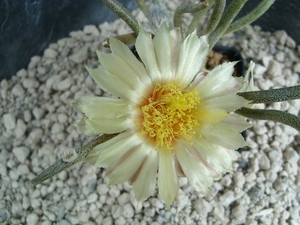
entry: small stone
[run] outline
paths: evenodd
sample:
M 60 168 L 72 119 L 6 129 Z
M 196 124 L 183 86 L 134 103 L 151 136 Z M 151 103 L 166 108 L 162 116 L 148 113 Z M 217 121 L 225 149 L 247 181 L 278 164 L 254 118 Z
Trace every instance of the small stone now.
M 30 152 L 28 148 L 24 146 L 19 146 L 21 147 L 17 147 L 13 148 L 13 153 L 20 163 L 24 163 L 26 159 L 29 155 Z
M 89 219 L 89 213 L 85 211 L 81 211 L 79 214 L 79 217 L 80 221 L 84 222 L 85 224 Z
M 117 187 L 113 186 L 109 189 L 109 195 L 113 197 L 118 197 L 120 195 L 120 191 Z
M 96 201 L 98 198 L 98 197 L 97 193 L 92 193 L 88 196 L 87 201 L 88 203 L 92 203 Z
M 5 126 L 7 130 L 10 130 L 15 128 L 16 126 L 16 120 L 15 116 L 11 113 L 7 113 L 9 114 L 4 114 L 3 117 L 4 126 Z
M 26 77 L 27 75 L 27 69 L 26 71 L 24 68 L 20 70 L 15 74 L 19 77 Z
M 276 39 L 280 45 L 284 45 L 286 42 L 288 36 L 286 32 L 282 30 L 274 32 L 274 35 Z
M 26 220 L 27 224 L 34 225 L 38 224 L 39 218 L 37 214 L 35 213 L 31 213 L 27 215 Z
M 67 78 L 65 79 L 59 83 L 58 82 L 57 89 L 61 91 L 69 89 L 72 83 L 71 78 Z
M 222 204 L 222 205 L 227 206 L 234 201 L 234 192 L 230 191 L 227 191 L 219 197 L 219 199 Z
M 260 76 L 262 76 L 267 70 L 268 69 L 264 66 L 260 64 L 256 64 L 254 68 L 254 74 Z
M 82 48 L 78 50 L 78 51 L 74 53 L 69 57 L 71 61 L 72 60 L 74 62 L 79 64 L 80 63 L 84 62 L 87 58 L 88 54 L 87 55 L 88 51 L 88 48 L 86 47 L 82 47 Z
M 44 57 L 47 58 L 55 59 L 56 58 L 58 54 L 55 50 L 49 48 L 45 50 L 44 53 Z
M 45 110 L 37 107 L 35 107 L 32 112 L 33 116 L 34 114 L 35 119 L 39 120 L 40 119 L 44 116 L 45 112 Z
M 239 204 L 240 205 L 235 206 L 232 210 L 232 214 L 236 219 L 237 220 L 240 222 L 242 222 L 246 219 L 247 213 L 247 211 L 244 206 L 243 206 Z
M 4 177 L 8 176 L 7 175 L 7 168 L 5 164 L 0 163 L 0 174 Z
M 134 215 L 134 210 L 131 204 L 129 203 L 125 205 L 123 209 L 124 209 L 123 212 L 123 216 L 126 218 L 132 218 Z
M 84 27 L 83 32 L 86 34 L 91 34 L 96 33 L 97 30 L 99 32 L 96 26 L 92 25 L 87 25 L 85 26 Z
M 58 225 L 72 225 L 69 221 L 65 220 L 60 220 L 62 221 L 59 221 Z
M 37 88 L 39 86 L 39 82 L 33 78 L 26 78 L 24 79 L 22 85 L 23 83 L 24 88 L 29 89 L 33 88 Z
M 122 215 L 123 211 L 123 207 L 119 205 L 113 205 L 111 208 L 111 214 L 114 219 L 116 219 L 120 217 Z
M 37 129 L 34 129 L 29 133 L 28 138 L 30 144 L 35 144 L 39 141 L 40 141 L 43 135 L 43 130 L 39 128 L 35 128 Z
M 239 187 L 243 187 L 243 184 L 244 186 L 246 180 L 244 174 L 242 172 L 238 171 L 234 174 L 234 179 L 235 185 Z
M 286 40 L 286 46 L 293 49 L 296 48 L 296 43 L 292 38 L 288 36 Z
M 21 87 L 21 83 L 20 85 L 19 83 L 15 85 L 12 89 L 12 94 L 17 97 L 25 96 L 24 95 L 25 91 L 24 90 L 22 86 Z
M 41 59 L 41 57 L 37 56 L 33 56 L 31 59 L 31 60 L 28 66 L 28 69 L 32 71 L 33 67 L 34 69 L 40 61 Z M 30 74 L 30 71 L 29 72 Z
M 282 68 L 281 64 L 277 61 L 275 60 L 271 60 L 269 64 L 267 72 L 269 75 L 274 77 L 275 76 L 281 76 L 282 74 Z
M 285 56 L 283 52 L 281 51 L 277 52 L 275 55 L 275 59 L 280 62 L 283 62 L 285 58 Z
M 123 192 L 125 193 L 122 193 L 119 197 L 118 195 L 118 200 L 117 198 L 118 203 L 122 206 L 129 202 L 130 201 L 130 197 L 129 193 Z
M 300 73 L 300 63 L 296 63 L 293 68 L 294 71 L 298 73 Z
M 67 115 L 65 113 L 62 113 L 58 114 L 58 121 L 61 123 L 66 123 L 68 119 Z
M 259 201 L 263 194 L 263 191 L 261 190 L 262 189 L 256 186 L 253 186 L 247 193 L 251 200 L 251 202 L 255 203 L 255 202 Z
M 259 164 L 259 168 L 263 170 L 269 169 L 270 167 L 270 162 L 268 157 L 262 152 L 259 156 L 258 160 Z
M 21 165 L 18 165 L 17 172 L 18 175 L 28 174 L 29 173 L 29 169 L 27 165 L 23 164 L 19 164 Z
M 59 123 L 54 123 L 51 129 L 51 132 L 54 134 L 56 134 L 62 131 L 63 130 L 63 126 Z
M 31 114 L 32 113 L 28 110 L 25 110 L 24 113 L 24 118 L 25 122 L 30 122 L 32 117 Z
M 17 121 L 16 129 L 15 127 L 15 132 L 16 138 L 18 138 L 22 137 L 25 133 L 27 128 L 25 122 L 24 124 L 23 120 L 19 119 Z
M 284 155 L 287 160 L 290 164 L 297 164 L 299 159 L 299 155 L 294 149 L 290 148 L 288 149 L 284 152 Z

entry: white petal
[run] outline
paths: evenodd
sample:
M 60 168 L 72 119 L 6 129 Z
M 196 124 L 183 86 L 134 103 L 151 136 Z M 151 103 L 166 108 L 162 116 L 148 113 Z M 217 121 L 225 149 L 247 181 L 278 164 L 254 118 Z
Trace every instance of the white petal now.
M 231 172 L 232 170 L 232 161 L 231 157 L 227 152 L 227 150 L 222 147 L 218 145 L 214 144 L 206 139 L 206 138 L 202 137 L 197 139 L 193 137 L 193 141 L 195 148 L 202 157 L 207 161 L 210 166 L 218 172 L 226 172 L 224 171 Z
M 146 89 L 149 88 L 150 82 L 144 84 L 139 78 L 139 74 L 134 71 L 120 56 L 113 54 L 109 54 L 103 53 L 99 51 L 96 51 L 98 57 L 100 62 L 104 68 L 105 71 L 122 81 L 127 86 L 132 90 L 136 91 L 136 92 L 144 97 L 146 97 L 142 95 L 144 94 Z M 149 80 L 150 81 L 150 77 Z
M 120 183 L 124 183 L 125 181 L 129 180 L 138 169 L 142 163 L 144 159 L 149 152 L 149 149 L 143 147 L 143 144 L 141 144 L 137 146 L 134 146 L 128 151 L 114 164 L 107 168 L 106 175 L 109 179 L 109 184 L 107 185 L 112 185 Z
M 216 67 L 210 72 L 208 74 L 195 88 L 199 93 L 202 100 L 206 100 L 215 97 L 219 97 L 221 96 L 230 94 L 235 93 L 238 91 L 242 84 L 242 78 L 233 77 L 232 75 L 236 62 L 228 62 L 230 63 L 225 63 Z
M 241 115 L 233 114 L 229 116 L 222 120 L 222 124 L 229 125 L 230 125 L 231 128 L 237 130 L 239 132 L 241 132 L 253 126 L 253 125 L 247 122 L 245 118 L 240 116 Z
M 203 103 L 206 107 L 213 108 L 217 108 L 225 110 L 228 112 L 232 112 L 245 106 L 250 102 L 246 100 L 242 97 L 235 94 L 230 94 L 228 95 L 227 95 L 211 98 L 205 101 L 203 101 Z
M 107 119 L 111 119 L 123 117 L 129 117 L 130 114 L 132 114 L 133 110 L 132 106 L 126 101 L 122 99 L 116 99 L 104 97 L 87 96 L 83 96 L 74 101 L 72 105 L 79 110 L 84 113 L 87 117 L 92 118 Z
M 176 78 L 175 78 L 178 82 L 180 84 L 184 87 L 188 86 L 199 72 L 203 65 L 206 59 L 208 53 L 209 47 L 206 36 L 201 36 L 199 39 L 195 31 L 187 37 L 184 41 L 181 47 L 176 75 Z
M 136 179 L 133 183 L 134 194 L 137 201 L 143 201 L 147 199 L 150 195 L 152 195 L 156 185 L 156 179 L 158 164 L 158 154 L 156 150 L 152 149 L 150 149 L 149 153 L 146 157 L 146 159 L 142 165 L 138 175 Z
M 97 134 L 90 130 L 86 123 L 84 119 L 81 120 L 81 121 L 75 124 L 75 125 L 81 133 L 82 133 L 88 136 L 92 136 Z
M 192 187 L 198 192 L 207 194 L 209 193 L 209 189 L 213 182 L 213 180 L 209 172 L 205 166 L 198 160 L 192 155 L 189 152 L 185 147 L 184 145 L 180 144 L 179 145 L 177 149 L 176 147 L 175 153 L 184 173 L 188 179 Z
M 109 134 L 120 133 L 124 131 L 125 130 L 129 129 L 134 126 L 134 124 L 133 120 L 125 117 L 112 119 L 100 118 L 92 118 L 86 117 L 83 119 L 85 123 L 89 130 L 95 134 L 100 134 L 105 133 Z
M 235 150 L 242 147 L 246 146 L 247 144 L 242 136 L 239 131 L 238 131 L 234 129 L 229 125 L 224 124 L 221 122 L 217 124 L 207 124 L 203 127 L 198 132 L 200 135 L 208 140 L 213 143 L 224 147 L 228 149 Z
M 127 101 L 132 102 L 139 104 L 143 99 L 140 94 L 136 90 L 132 90 L 129 86 L 117 77 L 109 73 L 103 69 L 101 68 L 94 69 L 94 70 L 87 67 L 87 69 L 90 74 L 100 87 L 100 88 L 109 93 L 127 100 Z
M 142 143 L 142 139 L 137 135 L 130 132 L 124 132 L 104 143 L 99 145 L 94 148 L 92 153 L 89 154 L 93 154 L 98 157 L 97 161 L 95 165 L 97 167 L 103 167 L 105 168 L 116 163 L 123 155 L 131 149 L 135 147 L 140 145 Z
M 151 34 L 147 32 L 142 28 L 144 27 L 140 27 L 139 34 L 136 40 L 136 47 L 138 54 L 139 55 L 147 70 L 153 82 L 161 82 L 162 75 L 161 74 L 159 69 L 156 55 L 152 38 Z
M 118 56 L 123 59 L 123 60 L 130 68 L 133 72 L 133 74 L 131 75 L 137 76 L 145 85 L 149 85 L 151 84 L 151 80 L 144 66 L 135 56 L 128 47 L 128 46 L 124 44 L 120 41 L 115 38 L 111 37 L 110 40 L 110 46 L 112 53 Z
M 174 41 L 169 30 L 166 25 L 166 23 L 163 23 L 160 28 L 157 32 L 153 40 L 155 52 L 159 69 L 162 76 L 161 78 L 163 83 L 168 82 L 170 82 L 173 76 L 172 59 L 173 52 L 174 46 Z
M 176 197 L 177 197 L 179 189 L 179 185 L 177 175 L 176 175 L 174 162 L 172 152 L 170 149 L 161 149 L 159 153 L 159 165 L 158 180 L 159 194 L 165 202 L 168 209 L 170 206 Z

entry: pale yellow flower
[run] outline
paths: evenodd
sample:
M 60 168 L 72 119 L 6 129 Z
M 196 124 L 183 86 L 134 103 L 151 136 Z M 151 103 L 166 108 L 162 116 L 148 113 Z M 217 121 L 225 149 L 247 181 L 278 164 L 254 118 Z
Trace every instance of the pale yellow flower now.
M 75 101 L 74 106 L 85 114 L 84 118 L 78 125 L 79 129 L 88 135 L 120 133 L 115 137 L 93 149 L 87 160 L 96 166 L 106 168 L 106 175 L 109 179 L 109 185 L 121 183 L 128 181 L 133 187 L 136 200 L 142 201 L 148 198 L 154 191 L 157 179 L 160 196 L 169 207 L 176 198 L 179 190 L 178 176 L 186 176 L 194 189 L 201 193 L 208 194 L 214 179 L 219 179 L 223 172 L 232 171 L 232 161 L 236 159 L 238 155 L 234 150 L 245 145 L 244 139 L 239 133 L 250 126 L 243 118 L 233 113 L 237 109 L 247 105 L 247 101 L 236 94 L 243 85 L 243 78 L 231 77 L 235 63 L 228 63 L 218 66 L 206 75 L 202 71 L 209 47 L 205 36 L 198 38 L 195 32 L 182 41 L 180 30 L 176 29 L 169 30 L 164 23 L 158 30 L 154 38 L 141 27 L 136 42 L 136 47 L 140 62 L 127 46 L 114 38 L 110 38 L 111 54 L 97 52 L 102 68 L 88 70 L 101 89 L 120 98 L 96 97 L 82 97 Z

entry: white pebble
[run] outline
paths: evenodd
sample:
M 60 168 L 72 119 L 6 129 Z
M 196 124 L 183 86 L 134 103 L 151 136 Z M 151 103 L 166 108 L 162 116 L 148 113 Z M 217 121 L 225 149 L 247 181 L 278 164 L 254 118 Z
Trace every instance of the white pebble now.
M 111 214 L 114 219 L 116 219 L 120 217 L 122 215 L 123 211 L 123 207 L 119 205 L 112 205 L 111 210 Z
M 48 50 L 47 48 L 44 52 L 44 57 L 47 58 L 55 59 L 57 57 L 58 53 L 53 49 L 48 48 Z
M 126 218 L 132 218 L 134 215 L 134 210 L 131 204 L 129 203 L 125 205 L 123 209 L 123 216 Z
M 88 203 L 92 203 L 96 201 L 98 198 L 98 197 L 97 193 L 92 193 L 88 196 L 87 201 Z
M 18 175 L 22 175 L 27 174 L 29 173 L 29 169 L 27 165 L 23 164 L 19 164 L 21 165 L 18 165 L 17 172 Z
M 27 215 L 26 220 L 27 224 L 34 225 L 38 224 L 39 218 L 37 214 L 35 213 L 31 213 Z
M 18 138 L 22 137 L 25 133 L 27 128 L 26 125 L 22 119 L 18 119 L 17 122 L 16 126 L 15 131 L 16 138 Z
M 282 74 L 282 66 L 278 61 L 274 60 L 270 60 L 270 61 L 267 72 L 269 75 L 274 77 L 277 76 L 281 76 Z
M 259 164 L 259 168 L 263 170 L 269 169 L 270 167 L 270 162 L 268 157 L 262 152 L 261 153 L 259 156 L 258 160 Z
M 72 83 L 71 77 L 70 79 L 69 77 L 63 80 L 59 83 L 58 82 L 57 89 L 61 91 L 69 89 Z
M 130 201 L 130 197 L 129 193 L 124 192 L 123 194 L 122 192 L 122 194 L 118 196 L 117 200 L 120 205 L 123 206 Z
M 247 211 L 244 206 L 239 204 L 240 205 L 235 206 L 232 210 L 232 214 L 239 222 L 239 223 L 243 222 L 246 218 L 247 214 Z
M 13 148 L 13 153 L 20 163 L 24 163 L 26 159 L 29 155 L 30 152 L 28 148 L 24 146 L 19 146 L 21 147 L 17 147 Z
M 41 108 L 35 107 L 32 112 L 33 116 L 34 114 L 35 119 L 39 120 L 40 119 L 44 116 L 45 112 L 45 110 Z
M 22 86 L 21 87 L 21 83 L 20 85 L 19 83 L 15 85 L 12 90 L 12 94 L 17 97 L 19 97 L 24 96 L 25 92 Z
M 4 114 L 3 117 L 4 126 L 5 126 L 7 130 L 14 129 L 16 126 L 16 119 L 14 115 L 15 114 L 9 113 L 8 114 Z
M 83 47 L 69 57 L 70 59 L 71 60 L 78 64 L 83 62 L 87 59 L 88 53 L 87 55 L 88 49 L 87 47 Z

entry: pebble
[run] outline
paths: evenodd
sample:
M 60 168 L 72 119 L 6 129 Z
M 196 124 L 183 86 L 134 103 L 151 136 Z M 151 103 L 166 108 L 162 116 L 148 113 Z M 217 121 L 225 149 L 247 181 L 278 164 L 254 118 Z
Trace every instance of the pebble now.
M 15 115 L 11 113 L 8 113 L 3 115 L 3 120 L 5 128 L 8 130 L 14 129 L 16 126 L 16 120 Z
M 278 61 L 274 60 L 270 60 L 267 72 L 267 74 L 277 77 L 275 76 L 281 76 L 282 74 L 282 67 L 280 63 Z
M 57 85 L 57 89 L 61 91 L 63 91 L 69 89 L 72 83 L 72 81 L 70 77 L 68 78 L 67 78 L 63 80 Z
M 22 119 L 18 119 L 17 122 L 15 130 L 15 134 L 16 138 L 20 138 L 21 137 L 25 134 L 27 127 L 23 120 Z
M 259 168 L 263 170 L 266 170 L 270 168 L 270 163 L 269 159 L 266 154 L 265 154 L 262 152 L 259 157 L 258 160 L 259 164 Z
M 97 193 L 91 193 L 88 197 L 87 199 L 88 203 L 92 203 L 96 201 L 98 198 L 98 197 Z
M 46 58 L 55 59 L 57 57 L 58 53 L 53 49 L 48 48 L 48 50 L 47 48 L 44 52 L 44 57 Z
M 33 116 L 34 114 L 35 119 L 39 120 L 40 119 L 44 116 L 45 112 L 45 110 L 37 107 L 35 107 L 32 112 Z
M 128 204 L 124 205 L 123 210 L 123 216 L 126 218 L 132 218 L 134 215 L 134 210 L 131 204 L 130 203 L 126 203 Z
M 69 57 L 70 59 L 71 60 L 76 63 L 79 64 L 84 62 L 87 58 L 88 54 L 87 55 L 88 51 L 88 48 L 86 47 L 82 47 L 82 48 L 78 50 L 78 51 L 74 53 Z
M 240 223 L 244 222 L 246 218 L 247 212 L 246 208 L 242 205 L 239 205 L 235 206 L 232 210 L 232 214 L 239 223 Z
M 122 192 L 122 194 L 118 196 L 117 200 L 120 205 L 123 206 L 129 202 L 130 201 L 130 197 L 129 193 L 124 192 L 123 194 Z
M 39 220 L 39 218 L 37 214 L 35 213 L 31 213 L 27 215 L 26 220 L 27 224 L 33 225 L 37 225 Z
M 24 88 L 20 85 L 22 84 L 16 84 L 12 89 L 12 94 L 17 97 L 19 97 L 24 96 L 25 92 Z
M 17 158 L 20 163 L 24 163 L 26 159 L 29 155 L 30 152 L 28 148 L 24 146 L 20 146 L 18 147 L 14 147 L 13 149 L 13 153 L 16 158 Z

